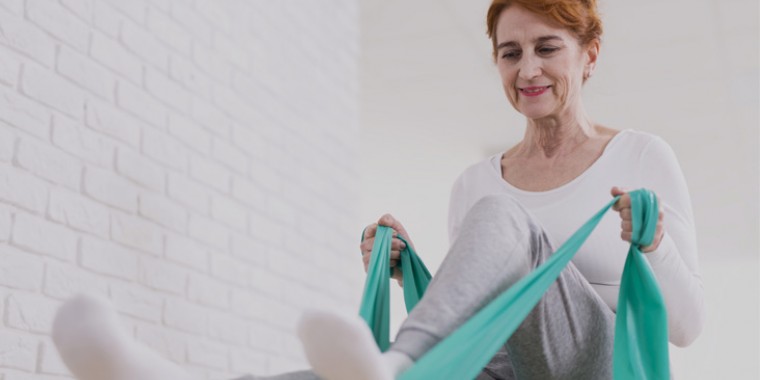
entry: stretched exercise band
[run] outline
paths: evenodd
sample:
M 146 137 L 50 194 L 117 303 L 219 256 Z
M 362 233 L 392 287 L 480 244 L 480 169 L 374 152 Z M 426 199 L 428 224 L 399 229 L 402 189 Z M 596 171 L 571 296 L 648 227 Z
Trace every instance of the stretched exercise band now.
M 572 258 L 606 213 L 620 197 L 615 197 L 568 239 L 548 260 L 497 297 L 451 334 L 434 347 L 397 379 L 404 380 L 449 379 L 455 380 L 474 379 L 518 327 Z M 621 280 L 616 318 L 613 364 L 614 380 L 663 380 L 670 378 L 666 308 L 656 280 L 639 247 L 653 243 L 659 211 L 656 198 L 651 191 L 643 189 L 630 192 L 633 230 L 632 239 Z M 390 228 L 379 226 L 375 239 L 360 314 L 369 325 L 381 350 L 385 351 L 389 346 L 389 331 L 390 309 L 389 305 L 390 251 L 392 236 Z M 407 248 L 401 252 L 400 268 L 403 272 L 405 300 L 408 312 L 417 304 L 430 279 L 430 273 L 408 243 Z
M 390 303 L 390 290 L 389 281 L 392 271 L 389 264 L 392 239 L 392 229 L 384 226 L 378 226 L 370 260 L 360 311 L 360 315 L 369 325 L 381 351 L 385 351 L 389 347 Z M 408 313 L 414 308 L 424 293 L 432 277 L 424 264 L 411 246 L 403 237 L 399 236 L 406 246 L 400 255 L 400 266 L 403 276 L 403 285 L 405 305 Z

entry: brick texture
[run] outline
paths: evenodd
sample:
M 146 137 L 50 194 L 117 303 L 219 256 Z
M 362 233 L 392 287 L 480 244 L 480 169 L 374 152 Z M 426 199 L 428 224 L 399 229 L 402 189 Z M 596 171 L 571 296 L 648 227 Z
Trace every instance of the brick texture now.
M 12 0 L 0 2 L 0 250 L 0 380 L 73 380 L 50 338 L 51 323 L 60 304 L 77 293 L 88 292 L 110 298 L 129 335 L 200 378 L 215 379 L 306 367 L 293 329 L 300 311 L 317 304 L 355 308 L 346 288 L 360 289 L 361 276 L 344 271 L 350 265 L 337 262 L 335 252 L 346 252 L 346 261 L 356 260 L 356 237 L 365 221 L 357 221 L 359 156 L 339 155 L 317 145 L 330 144 L 326 136 L 341 136 L 341 144 L 358 144 L 358 103 L 354 68 L 346 70 L 348 56 L 358 66 L 358 0 L 295 1 L 117 0 Z M 309 15 L 308 24 L 294 21 L 296 15 Z M 329 84 L 323 78 L 340 78 L 341 83 Z

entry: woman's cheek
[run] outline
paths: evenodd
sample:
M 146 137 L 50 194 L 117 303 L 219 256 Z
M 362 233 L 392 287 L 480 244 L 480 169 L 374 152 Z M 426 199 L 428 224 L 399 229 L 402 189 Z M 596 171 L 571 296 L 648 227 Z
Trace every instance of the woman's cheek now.
M 570 93 L 569 88 L 570 88 L 570 84 L 567 79 L 563 77 L 558 79 L 556 83 L 557 83 L 556 89 L 558 98 L 560 99 L 561 104 L 567 104 Z
M 505 93 L 509 101 L 514 108 L 517 109 L 517 93 L 513 85 L 506 85 L 504 86 L 505 90 Z
M 502 83 L 504 90 L 504 92 L 509 101 L 514 108 L 517 109 L 517 92 L 515 86 L 514 81 L 505 76 L 503 72 L 499 72 L 502 76 Z
M 514 81 L 511 77 L 508 71 L 501 62 L 498 65 L 498 70 L 501 81 L 504 91 L 508 98 L 512 101 L 515 95 L 514 92 Z

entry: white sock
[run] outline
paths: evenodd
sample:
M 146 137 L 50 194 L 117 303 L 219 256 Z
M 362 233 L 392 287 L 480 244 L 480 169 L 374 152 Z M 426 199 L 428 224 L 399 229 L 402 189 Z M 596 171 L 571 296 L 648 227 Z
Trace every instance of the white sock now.
M 401 352 L 389 350 L 383 353 L 383 359 L 387 367 L 391 369 L 395 379 L 399 375 L 404 371 L 412 366 L 414 362 L 409 356 Z
M 78 295 L 66 301 L 58 310 L 53 325 L 53 340 L 64 362 L 75 376 L 80 380 L 187 380 L 195 378 L 173 363 L 161 357 L 146 347 L 135 342 L 133 338 L 125 333 L 119 321 L 118 316 L 105 299 L 86 295 Z
M 393 380 L 401 372 L 413 364 L 412 360 L 403 353 L 390 351 L 384 354 L 380 352 L 365 321 L 356 315 L 346 315 L 323 311 L 309 311 L 302 316 L 298 328 L 298 334 L 303 344 L 306 355 L 314 371 L 319 375 L 327 380 Z

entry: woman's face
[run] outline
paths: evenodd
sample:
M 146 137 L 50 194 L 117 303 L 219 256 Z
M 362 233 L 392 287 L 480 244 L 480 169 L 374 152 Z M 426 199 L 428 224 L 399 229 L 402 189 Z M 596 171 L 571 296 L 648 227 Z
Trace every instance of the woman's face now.
M 506 95 L 515 109 L 530 119 L 558 116 L 580 104 L 580 96 L 584 73 L 590 74 L 598 52 L 598 43 L 592 43 L 590 47 L 584 48 L 580 46 L 576 37 L 568 30 L 537 14 L 530 12 L 519 6 L 513 5 L 503 10 L 496 25 L 496 61 Z

